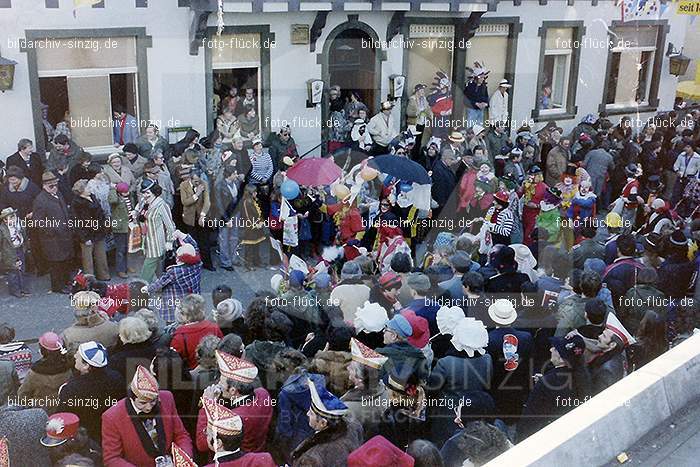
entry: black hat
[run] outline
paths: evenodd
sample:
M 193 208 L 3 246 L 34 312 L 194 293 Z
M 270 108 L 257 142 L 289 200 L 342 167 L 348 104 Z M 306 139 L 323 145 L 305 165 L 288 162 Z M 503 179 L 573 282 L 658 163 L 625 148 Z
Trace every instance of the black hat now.
M 542 170 L 539 166 L 535 165 L 534 165 L 528 170 L 528 174 L 534 175 L 542 172 Z
M 650 251 L 655 252 L 659 251 L 659 247 L 662 237 L 659 233 L 651 232 L 644 236 L 643 235 L 643 240 L 644 248 Z
M 138 154 L 138 147 L 133 143 L 128 143 L 123 146 L 122 151 L 125 153 Z
M 650 175 L 647 180 L 647 181 L 649 188 L 658 188 L 660 185 L 660 176 L 658 175 Z
M 142 194 L 143 193 L 150 191 L 157 183 L 156 181 L 149 179 L 144 179 L 141 184 L 140 190 Z

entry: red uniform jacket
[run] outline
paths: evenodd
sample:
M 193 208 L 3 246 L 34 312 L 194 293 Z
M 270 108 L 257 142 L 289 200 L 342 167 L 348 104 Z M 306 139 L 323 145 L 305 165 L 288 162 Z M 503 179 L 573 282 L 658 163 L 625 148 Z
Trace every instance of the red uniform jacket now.
M 250 453 L 266 451 L 267 436 L 273 413 L 272 399 L 266 389 L 262 388 L 257 388 L 254 392 L 254 398 L 232 409 L 234 413 L 241 417 L 243 423 L 244 435 L 241 448 L 245 451 Z M 206 433 L 207 427 L 207 418 L 203 407 L 198 414 L 196 432 L 196 446 L 199 451 L 204 452 L 208 452 L 207 437 Z
M 246 453 L 239 457 L 235 455 L 236 454 L 219 458 L 219 464 L 212 463 L 207 465 L 206 467 L 216 467 L 217 465 L 220 467 L 276 467 L 277 465 L 273 460 L 269 453 Z
M 132 403 L 126 397 L 102 414 L 102 439 L 103 459 L 105 467 L 148 466 L 155 466 L 155 458 L 150 456 L 146 451 L 128 414 L 126 404 Z M 160 414 L 157 423 L 163 423 L 165 438 L 166 452 L 171 452 L 169 447 L 173 442 L 176 444 L 191 456 L 193 452 L 192 442 L 177 412 L 172 394 L 168 391 L 159 391 Z

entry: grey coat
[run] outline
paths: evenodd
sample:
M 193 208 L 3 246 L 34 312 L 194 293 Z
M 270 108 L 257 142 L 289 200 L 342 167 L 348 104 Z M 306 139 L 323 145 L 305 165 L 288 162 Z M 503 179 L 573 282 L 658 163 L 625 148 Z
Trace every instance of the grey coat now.
M 1 405 L 0 410 L 0 438 L 6 438 L 9 446 L 10 466 L 23 466 L 50 467 L 51 463 L 47 448 L 40 444 L 40 440 L 45 434 L 45 428 L 48 418 L 47 414 L 42 409 L 34 408 L 26 409 L 15 406 Z
M 591 178 L 592 187 L 595 194 L 600 197 L 605 183 L 606 176 L 614 170 L 614 160 L 612 155 L 603 149 L 598 149 L 590 150 L 586 155 L 584 161 L 584 166 Z

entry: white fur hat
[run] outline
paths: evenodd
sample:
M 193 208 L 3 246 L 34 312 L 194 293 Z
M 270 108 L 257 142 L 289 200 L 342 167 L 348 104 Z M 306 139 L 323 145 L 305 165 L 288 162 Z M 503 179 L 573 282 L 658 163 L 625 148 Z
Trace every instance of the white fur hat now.
M 488 344 L 488 333 L 483 323 L 471 317 L 467 317 L 462 319 L 455 328 L 451 342 L 456 350 L 466 352 L 469 357 L 473 356 L 475 351 L 484 356 L 486 347 Z

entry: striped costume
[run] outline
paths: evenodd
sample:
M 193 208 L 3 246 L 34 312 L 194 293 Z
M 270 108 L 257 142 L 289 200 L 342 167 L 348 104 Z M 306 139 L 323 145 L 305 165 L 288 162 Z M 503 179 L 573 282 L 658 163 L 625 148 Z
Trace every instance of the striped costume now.
M 141 227 L 144 231 L 143 242 L 144 254 L 146 258 L 157 258 L 163 256 L 166 250 L 166 244 L 172 241 L 175 225 L 172 219 L 170 208 L 163 199 L 157 197 L 150 205 L 145 213 L 146 221 Z

